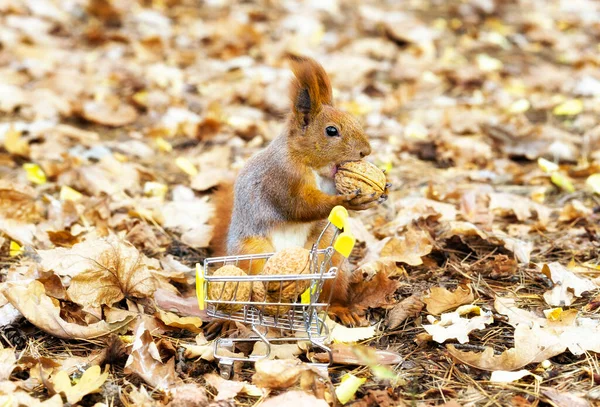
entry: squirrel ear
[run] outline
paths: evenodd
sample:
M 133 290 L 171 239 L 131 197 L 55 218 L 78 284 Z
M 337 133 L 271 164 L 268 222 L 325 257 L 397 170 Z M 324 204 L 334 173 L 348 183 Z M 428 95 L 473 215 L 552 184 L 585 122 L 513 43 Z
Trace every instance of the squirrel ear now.
M 321 65 L 312 58 L 292 55 L 290 57 L 292 70 L 295 76 L 291 84 L 291 97 L 294 114 L 301 119 L 302 125 L 307 125 L 310 121 L 321 109 L 323 104 L 332 104 L 332 93 L 329 79 L 325 71 Z

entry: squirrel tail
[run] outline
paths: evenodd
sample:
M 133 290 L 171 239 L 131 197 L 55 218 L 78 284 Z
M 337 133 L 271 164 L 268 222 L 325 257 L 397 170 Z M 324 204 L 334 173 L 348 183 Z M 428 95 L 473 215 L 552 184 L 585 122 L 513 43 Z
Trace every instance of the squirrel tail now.
M 212 196 L 212 201 L 215 208 L 214 216 L 210 224 L 214 227 L 213 236 L 210 243 L 210 247 L 213 256 L 225 256 L 227 253 L 227 239 L 228 231 L 232 215 L 233 208 L 234 186 L 233 182 L 221 183 L 216 191 Z

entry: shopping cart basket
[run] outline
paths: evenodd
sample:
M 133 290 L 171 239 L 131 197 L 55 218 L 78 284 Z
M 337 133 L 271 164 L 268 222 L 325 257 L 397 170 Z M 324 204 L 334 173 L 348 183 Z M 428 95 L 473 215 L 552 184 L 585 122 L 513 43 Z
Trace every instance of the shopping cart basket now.
M 332 259 L 335 250 L 346 259 L 354 247 L 355 239 L 348 229 L 347 224 L 348 213 L 345 208 L 338 206 L 331 211 L 328 222 L 310 251 L 310 265 L 308 273 L 298 274 L 281 274 L 233 276 L 213 275 L 216 270 L 225 265 L 239 266 L 243 269 L 250 270 L 253 262 L 266 262 L 274 253 L 218 257 L 205 259 L 203 267 L 197 264 L 196 285 L 199 308 L 206 311 L 207 315 L 218 319 L 236 321 L 251 325 L 254 336 L 249 338 L 221 338 L 214 341 L 214 357 L 218 359 L 221 376 L 231 378 L 234 361 L 254 361 L 269 357 L 272 342 L 308 341 L 315 347 L 327 352 L 329 356 L 329 363 L 314 363 L 318 367 L 326 368 L 332 360 L 331 350 L 325 344 L 328 334 L 325 319 L 330 300 L 320 298 L 325 281 L 335 278 L 340 264 L 334 265 Z M 237 299 L 237 289 L 241 283 L 270 285 L 299 284 L 301 280 L 309 287 L 295 298 L 290 299 L 281 295 L 282 289 L 273 301 L 273 296 L 264 301 L 244 301 Z M 259 355 L 239 356 L 221 350 L 233 350 L 236 342 L 256 342 L 261 340 L 266 346 L 266 353 Z M 222 282 L 234 288 L 233 295 L 228 295 L 228 299 L 210 299 L 208 295 L 209 284 Z M 237 311 L 225 311 L 232 308 Z

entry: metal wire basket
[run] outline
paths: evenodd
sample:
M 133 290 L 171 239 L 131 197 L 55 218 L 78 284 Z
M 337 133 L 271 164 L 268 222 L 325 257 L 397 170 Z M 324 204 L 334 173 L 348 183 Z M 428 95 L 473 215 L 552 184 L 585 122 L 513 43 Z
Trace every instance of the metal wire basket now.
M 247 338 L 221 338 L 214 341 L 214 354 L 219 363 L 221 375 L 226 378 L 231 377 L 234 361 L 255 361 L 269 356 L 272 342 L 309 341 L 313 346 L 329 353 L 329 363 L 314 364 L 323 367 L 328 366 L 332 358 L 331 350 L 324 344 L 329 332 L 324 322 L 330 300 L 321 297 L 325 281 L 336 278 L 339 265 L 333 265 L 333 257 L 335 250 L 347 259 L 356 241 L 347 228 L 348 214 L 344 207 L 338 206 L 331 211 L 326 225 L 311 249 L 308 272 L 300 274 L 260 274 L 236 276 L 215 275 L 215 271 L 226 265 L 238 266 L 243 270 L 254 270 L 257 262 L 263 263 L 276 253 L 258 254 L 209 258 L 205 259 L 203 266 L 197 265 L 196 286 L 199 308 L 206 311 L 207 315 L 213 318 L 235 321 L 251 325 L 255 337 Z M 265 354 L 239 357 L 223 350 L 232 351 L 236 342 L 255 342 L 262 341 L 266 346 Z M 255 284 L 269 285 L 271 293 L 276 293 L 264 298 L 249 298 L 241 293 L 241 285 L 246 291 L 249 285 L 252 293 Z M 209 299 L 209 284 L 219 284 L 221 294 Z M 279 334 L 273 337 L 273 327 Z M 267 332 L 271 327 L 271 335 L 267 338 Z M 306 288 L 301 292 L 297 287 Z M 283 295 L 285 289 L 288 295 Z

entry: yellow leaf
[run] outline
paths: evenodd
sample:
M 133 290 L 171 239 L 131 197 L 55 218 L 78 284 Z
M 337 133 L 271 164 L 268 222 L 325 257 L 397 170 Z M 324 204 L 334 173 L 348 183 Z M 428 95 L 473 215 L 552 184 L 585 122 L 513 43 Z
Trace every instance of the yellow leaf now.
M 551 321 L 560 321 L 563 311 L 564 310 L 560 307 L 551 309 L 547 310 L 544 310 L 544 313 L 547 319 Z
M 198 173 L 198 171 L 194 164 L 190 162 L 187 158 L 182 157 L 178 157 L 175 162 L 176 164 L 182 171 L 191 176 L 196 176 Z
M 4 141 L 4 145 L 7 151 L 12 154 L 23 156 L 27 156 L 29 153 L 29 146 L 27 142 L 21 139 L 22 133 L 16 130 L 11 126 L 5 134 Z
M 478 68 L 485 72 L 489 72 L 501 70 L 503 68 L 503 64 L 501 61 L 486 54 L 480 54 L 476 57 Z
M 553 110 L 553 114 L 559 116 L 566 116 L 577 115 L 583 111 L 583 102 L 578 99 L 571 99 L 564 102 L 557 106 Z
M 530 109 L 530 102 L 526 99 L 519 99 L 514 102 L 509 106 L 508 110 L 509 112 L 514 114 L 523 113 Z
M 26 172 L 27 178 L 29 181 L 39 185 L 45 184 L 47 181 L 46 175 L 39 165 L 32 163 L 27 163 L 22 165 Z
M 66 370 L 61 370 L 53 376 L 51 380 L 54 386 L 54 390 L 58 393 L 64 393 L 69 403 L 74 404 L 79 402 L 87 395 L 96 392 L 98 392 L 108 377 L 108 370 L 101 374 L 101 368 L 97 364 L 87 369 L 75 385 L 71 385 L 71 381 Z
M 168 190 L 168 186 L 164 184 L 150 181 L 151 182 L 146 182 L 144 185 L 144 194 L 147 196 L 153 196 L 163 198 L 165 197 Z
M 376 326 L 363 327 L 357 328 L 349 328 L 335 322 L 328 318 L 327 318 L 325 322 L 328 326 L 330 331 L 330 339 L 336 343 L 350 343 L 374 337 L 376 333 Z
M 600 194 L 600 173 L 596 173 L 589 176 L 586 181 L 586 185 L 587 185 L 592 189 L 594 193 L 599 194 Z
M 575 188 L 572 182 L 569 178 L 569 177 L 559 172 L 554 172 L 551 176 L 551 181 L 556 185 L 567 192 L 571 193 L 575 191 Z
M 23 249 L 17 242 L 13 241 L 10 242 L 9 252 L 9 256 L 11 257 L 15 257 L 22 254 L 23 253 Z
M 365 383 L 366 378 L 359 378 L 349 373 L 343 377 L 341 382 L 336 389 L 335 393 L 338 399 L 342 405 L 345 404 L 353 398 L 356 392 L 361 385 Z
M 556 171 L 558 171 L 559 167 L 557 164 L 545 159 L 540 157 L 539 159 L 538 157 L 538 165 L 544 172 L 548 173 L 552 173 Z
M 74 189 L 68 186 L 62 186 L 60 192 L 60 196 L 59 196 L 61 201 L 65 201 L 70 200 L 75 202 L 76 201 L 80 200 L 83 196 L 81 193 Z
M 155 139 L 155 142 L 159 150 L 165 152 L 171 152 L 172 150 L 172 145 L 162 137 L 159 137 Z

